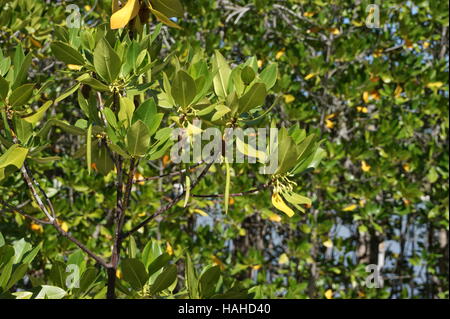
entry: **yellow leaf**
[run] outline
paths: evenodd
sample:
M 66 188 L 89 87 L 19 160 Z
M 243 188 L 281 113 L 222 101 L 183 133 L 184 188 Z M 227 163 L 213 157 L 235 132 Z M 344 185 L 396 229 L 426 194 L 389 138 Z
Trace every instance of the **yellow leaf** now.
M 167 254 L 172 255 L 173 255 L 173 249 L 169 242 L 167 242 L 166 245 L 166 250 Z
M 278 193 L 273 193 L 272 198 L 272 204 L 279 210 L 283 212 L 290 217 L 291 217 L 294 215 L 294 211 L 289 207 L 287 206 L 281 197 Z
M 165 168 L 171 161 L 169 156 L 167 155 L 165 155 L 162 160 L 163 168 Z
M 68 69 L 78 71 L 82 69 L 82 66 L 79 65 L 69 64 L 67 66 Z
M 258 270 L 263 266 L 259 265 L 253 265 L 250 267 L 254 270 Z
M 443 86 L 443 82 L 431 82 L 426 85 L 426 86 L 431 89 L 438 89 Z
M 285 53 L 285 49 L 283 49 L 277 52 L 275 57 L 277 60 L 281 58 Z
M 217 257 L 214 255 L 210 258 L 212 258 L 213 264 L 214 264 L 220 267 L 221 270 L 224 270 L 225 266 L 223 262 Z
M 380 99 L 380 95 L 378 91 L 373 91 L 370 93 L 370 97 L 375 100 L 379 100 Z
M 130 21 L 136 17 L 139 11 L 140 7 L 139 1 L 137 0 L 129 0 L 124 7 L 119 10 L 112 15 L 110 20 L 111 28 L 112 29 L 117 29 L 124 28 Z
M 354 26 L 359 27 L 363 26 L 364 24 L 362 22 L 353 20 L 352 23 Z
M 258 60 L 257 62 L 258 68 L 261 68 L 263 65 L 263 61 L 262 60 Z
M 32 230 L 36 232 L 42 233 L 43 231 L 43 226 L 39 224 L 33 223 L 32 222 L 30 226 L 31 230 Z
M 42 48 L 42 44 L 38 41 L 32 37 L 29 38 L 32 44 L 38 48 Z
M 340 34 L 340 30 L 337 28 L 329 28 L 328 30 L 331 34 L 335 35 L 339 35 Z
M 293 103 L 291 102 L 295 101 L 295 97 L 294 96 L 290 94 L 287 94 L 283 96 L 284 100 L 286 104 Z
M 277 222 L 281 222 L 281 220 L 282 220 L 280 216 L 276 214 L 271 214 L 269 218 L 270 221 Z
M 84 8 L 86 11 L 89 11 L 93 8 L 89 5 L 85 5 Z
M 395 90 L 394 93 L 395 97 L 398 98 L 402 92 L 403 90 L 401 86 L 399 85 L 397 85 Z
M 361 169 L 365 172 L 369 172 L 371 168 L 370 164 L 369 166 L 364 160 L 362 161 L 361 162 Z
M 410 170 L 410 168 L 409 164 L 405 164 L 404 163 L 403 168 L 405 172 L 409 172 Z
M 140 182 L 136 182 L 138 183 L 136 184 L 143 185 L 146 183 L 142 180 L 144 180 L 144 176 L 139 173 L 140 172 L 135 172 L 134 177 L 133 175 L 133 180 L 134 182 L 138 181 Z
M 368 108 L 363 106 L 357 106 L 356 108 L 358 112 L 363 113 L 368 113 Z
M 332 248 L 333 247 L 333 243 L 329 238 L 327 241 L 323 242 L 323 245 L 328 248 Z
M 68 232 L 69 228 L 68 224 L 66 222 L 62 222 L 60 226 L 61 226 L 61 228 L 64 232 Z
M 363 94 L 363 101 L 366 103 L 370 102 L 369 101 L 369 93 L 368 91 L 364 91 Z
M 353 210 L 357 209 L 357 205 L 356 204 L 353 204 L 349 205 L 343 208 L 342 210 L 345 211 L 355 211 Z
M 430 46 L 430 42 L 426 41 L 423 43 L 423 46 L 425 49 L 429 47 Z
M 288 264 L 289 260 L 288 256 L 286 256 L 288 255 L 284 253 L 280 255 L 278 262 L 280 265 L 287 264 Z
M 315 14 L 315 12 L 304 12 L 303 15 L 305 17 L 313 17 Z
M 328 289 L 325 293 L 325 295 L 324 293 L 326 299 L 333 299 L 333 291 L 330 289 Z
M 206 216 L 205 217 L 209 216 L 207 213 L 202 210 L 198 209 L 194 209 L 193 211 L 198 214 L 202 216 Z
M 122 273 L 120 269 L 117 269 L 116 272 L 116 276 L 118 279 L 122 279 Z
M 330 129 L 334 128 L 335 124 L 335 123 L 328 119 L 325 120 L 326 124 L 326 127 Z
M 378 49 L 374 51 L 373 56 L 376 58 L 380 57 L 381 55 L 382 57 L 383 49 Z
M 364 207 L 366 203 L 366 200 L 365 199 L 361 199 L 359 202 L 360 207 Z
M 406 39 L 405 42 L 405 47 L 410 49 L 413 48 L 413 44 L 410 40 Z
M 308 80 L 314 77 L 315 75 L 316 77 L 316 73 L 312 73 L 308 74 L 305 78 L 305 80 Z

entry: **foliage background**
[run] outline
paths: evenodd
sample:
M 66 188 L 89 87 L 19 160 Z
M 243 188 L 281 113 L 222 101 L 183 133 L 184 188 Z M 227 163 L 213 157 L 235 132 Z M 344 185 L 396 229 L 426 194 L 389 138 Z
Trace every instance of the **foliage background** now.
M 319 168 L 296 181 L 302 191 L 314 200 L 306 212 L 290 219 L 275 215 L 268 192 L 235 198 L 227 215 L 222 214 L 222 200 L 194 199 L 187 210 L 177 206 L 174 216 L 151 224 L 134 239 L 141 248 L 152 238 L 162 244 L 171 246 L 175 256 L 181 256 L 188 250 L 197 265 L 218 264 L 229 277 L 239 279 L 244 287 L 253 287 L 258 298 L 448 298 L 448 111 L 448 1 L 379 1 L 381 28 L 369 29 L 365 25 L 367 1 L 292 1 L 257 0 L 251 1 L 200 0 L 183 2 L 188 13 L 178 21 L 183 30 L 163 28 L 163 50 L 175 49 L 182 53 L 189 46 L 203 48 L 209 56 L 217 49 L 229 60 L 240 63 L 254 54 L 262 65 L 274 60 L 278 63 L 280 76 L 277 86 L 281 101 L 271 113 L 271 117 L 287 127 L 297 124 L 302 128 L 320 133 L 328 155 Z M 84 162 L 72 157 L 81 140 L 67 135 L 55 135 L 55 148 L 47 150 L 48 156 L 59 155 L 61 160 L 37 166 L 39 183 L 49 192 L 57 210 L 72 231 L 90 246 L 107 253 L 111 236 L 107 228 L 108 212 L 114 204 L 107 181 L 88 174 Z M 56 61 L 49 48 L 56 25 L 64 25 L 67 15 L 64 7 L 72 1 L 22 1 L 13 9 L 0 11 L 0 48 L 10 55 L 19 44 L 34 54 L 29 79 L 38 82 L 53 80 L 58 84 L 58 90 L 46 91 L 47 97 L 54 99 L 72 85 L 65 65 Z M 30 267 L 29 276 L 36 282 L 47 282 L 50 266 L 56 260 L 64 261 L 76 248 L 70 242 L 59 238 L 53 229 L 32 227 L 29 222 L 2 212 L 0 216 L 0 232 L 10 241 L 24 237 L 34 244 L 42 242 L 41 252 Z M 133 194 L 131 222 L 139 220 L 139 214 L 160 207 L 160 191 L 171 192 L 172 181 L 137 186 Z M 77 1 L 89 27 L 110 18 L 110 1 Z M 0 184 L 0 198 L 11 203 L 26 203 L 27 195 L 23 181 L 18 176 Z M 367 264 L 381 264 L 385 287 L 371 290 L 365 286 Z M 235 171 L 231 191 L 241 191 L 258 184 L 250 170 Z M 75 99 L 69 98 L 60 103 L 48 116 L 80 118 Z M 196 192 L 221 193 L 224 178 L 219 172 L 202 182 Z M 145 177 L 159 172 L 152 165 L 139 172 Z M 209 213 L 207 217 L 195 213 L 194 208 Z M 1 8 L 8 1 L 0 0 Z

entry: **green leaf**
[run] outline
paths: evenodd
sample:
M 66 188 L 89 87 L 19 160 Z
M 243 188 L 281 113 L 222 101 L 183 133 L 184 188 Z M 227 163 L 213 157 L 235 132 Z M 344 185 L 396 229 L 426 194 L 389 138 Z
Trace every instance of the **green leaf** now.
M 189 176 L 186 175 L 185 182 L 185 196 L 184 203 L 183 207 L 186 207 L 188 203 L 190 195 L 191 184 L 191 180 L 190 180 Z
M 88 173 L 90 174 L 91 173 L 92 163 L 92 124 L 90 124 L 87 131 L 86 136 L 86 157 Z
M 121 269 L 122 267 L 123 279 L 126 281 L 133 287 L 133 289 L 139 290 L 143 288 L 147 281 L 149 277 L 144 265 L 140 260 L 136 259 L 127 258 L 122 261 Z
M 244 67 L 241 72 L 241 77 L 243 82 L 247 85 L 251 83 L 254 79 L 256 74 L 255 73 L 253 69 L 249 66 L 244 66 Z
M 151 263 L 159 256 L 162 254 L 162 250 L 158 243 L 156 241 L 152 240 L 146 244 L 142 253 L 142 260 L 145 266 L 145 268 L 148 268 Z
M 275 63 L 271 63 L 262 71 L 259 77 L 263 82 L 266 86 L 267 90 L 270 90 L 275 84 L 277 80 L 278 70 L 277 64 Z
M 15 89 L 21 85 L 26 81 L 28 73 L 28 70 L 31 64 L 32 60 L 32 53 L 29 53 L 23 60 L 20 64 L 15 62 L 14 62 L 16 69 L 17 67 L 17 72 L 15 72 L 14 81 L 14 82 L 11 88 L 14 90 Z
M 215 266 L 206 270 L 201 276 L 199 280 L 200 293 L 202 297 L 203 298 L 207 298 L 211 296 L 214 292 L 216 287 L 216 285 L 220 278 L 220 268 L 219 266 Z
M 166 289 L 176 280 L 177 273 L 177 269 L 175 265 L 168 265 L 163 271 L 155 280 L 153 284 L 150 289 L 150 293 L 153 295 Z
M 136 121 L 128 130 L 127 135 L 127 149 L 132 156 L 143 156 L 147 152 L 150 142 L 150 135 L 148 127 L 140 120 Z
M 213 72 L 217 75 L 215 75 L 213 80 L 214 88 L 215 92 L 219 98 L 225 99 L 228 93 L 227 90 L 230 77 L 231 73 L 231 69 L 223 56 L 220 52 L 216 50 L 213 60 Z
M 279 166 L 275 173 L 278 174 L 286 173 L 288 171 L 297 163 L 297 159 L 299 155 L 295 144 L 292 138 L 288 134 L 287 130 L 284 127 L 279 130 L 278 141 L 278 148 L 273 151 L 278 151 L 278 160 Z
M 151 276 L 167 265 L 168 262 L 170 261 L 171 257 L 168 253 L 164 253 L 159 256 L 148 266 L 148 270 L 149 276 Z
M 131 258 L 136 258 L 137 250 L 136 242 L 133 236 L 130 236 L 128 248 L 128 256 Z
M 77 91 L 81 84 L 79 83 L 76 84 L 70 88 L 65 92 L 61 95 L 55 99 L 55 104 L 56 104 L 73 94 L 76 90 Z
M 33 133 L 33 125 L 17 116 L 13 116 L 13 120 L 15 131 L 19 140 L 22 144 L 26 144 Z
M 76 50 L 70 46 L 62 42 L 58 41 L 57 42 L 53 42 L 50 46 L 52 51 L 56 58 L 63 62 L 67 64 L 81 65 L 85 65 L 85 61 L 82 55 Z
M 173 17 L 182 17 L 184 13 L 184 9 L 179 0 L 152 0 L 152 4 L 153 8 L 164 14 L 166 16 L 170 18 Z
M 45 113 L 50 107 L 53 103 L 52 101 L 47 101 L 44 105 L 39 108 L 34 114 L 23 118 L 25 121 L 34 125 L 35 124 L 41 120 L 45 114 Z
M 53 284 L 57 286 L 62 288 L 65 287 L 67 274 L 65 270 L 66 270 L 66 267 L 64 263 L 57 261 L 53 261 L 49 276 Z
M 196 86 L 195 82 L 189 74 L 182 70 L 177 72 L 177 73 L 173 81 L 171 92 L 172 96 L 174 100 L 179 106 L 184 107 L 188 106 L 192 102 L 196 95 Z
M 25 84 L 13 90 L 9 98 L 9 102 L 12 108 L 15 108 L 20 107 L 26 104 L 30 99 L 33 95 L 34 84 Z
M 98 273 L 97 269 L 93 267 L 88 267 L 83 273 L 80 279 L 80 286 L 78 291 L 76 292 L 84 294 L 88 293 L 90 289 L 95 281 L 97 277 Z
M 265 101 L 266 95 L 267 97 L 267 92 L 265 84 L 261 83 L 254 83 L 250 88 L 239 100 L 239 112 L 244 113 L 256 107 L 263 105 Z
M 186 276 L 186 283 L 190 299 L 198 299 L 199 297 L 199 289 L 198 278 L 191 258 L 189 254 L 187 254 L 186 257 L 186 264 L 185 268 Z
M 106 107 L 105 109 L 104 107 L 103 113 L 108 124 L 115 129 L 118 129 L 118 125 L 116 116 L 115 114 L 110 108 Z
M 10 165 L 12 165 L 19 169 L 21 168 L 26 158 L 28 153 L 28 149 L 21 147 L 20 148 L 17 144 L 13 144 L 1 157 L 0 155 L 0 168 L 5 168 Z
M 11 259 L 2 269 L 2 271 L 0 275 L 0 288 L 5 289 L 5 288 L 7 285 L 11 276 L 13 265 L 13 259 Z
M 41 243 L 38 245 L 32 250 L 25 255 L 22 262 L 25 263 L 31 264 L 32 262 L 35 258 L 42 247 L 42 243 Z
M 96 79 L 92 77 L 88 74 L 84 74 L 79 77 L 76 80 L 91 87 L 96 90 L 101 91 L 110 91 L 109 86 Z
M 118 114 L 118 118 L 120 123 L 122 123 L 127 129 L 132 121 L 133 115 L 135 109 L 134 101 L 127 97 L 120 97 L 120 108 Z
M 94 66 L 97 73 L 108 83 L 114 82 L 119 74 L 121 67 L 122 62 L 121 62 L 120 58 L 105 39 L 104 38 L 99 41 L 94 52 Z
M 226 176 L 225 189 L 224 198 L 225 214 L 227 214 L 228 213 L 229 201 L 230 188 L 231 176 L 231 170 L 230 166 L 226 157 L 224 159 L 225 164 Z
M 7 81 L 0 75 L 0 99 L 5 100 L 8 94 L 9 90 L 9 82 Z
M 14 271 L 11 276 L 4 290 L 8 290 L 15 285 L 18 281 L 22 279 L 26 273 L 28 269 L 29 264 L 28 263 L 24 263 L 24 264 L 19 265 Z
M 58 287 L 46 285 L 42 285 L 41 288 L 40 292 L 33 298 L 38 299 L 62 299 L 66 295 L 66 291 L 63 289 Z

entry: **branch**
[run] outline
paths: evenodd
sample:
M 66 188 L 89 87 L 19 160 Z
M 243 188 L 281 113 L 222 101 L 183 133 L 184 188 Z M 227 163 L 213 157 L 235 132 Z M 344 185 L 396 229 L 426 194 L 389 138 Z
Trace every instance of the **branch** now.
M 7 203 L 1 199 L 0 198 L 0 203 L 5 207 L 8 209 L 2 210 L 0 212 L 1 213 L 8 211 L 19 213 L 21 215 L 29 219 L 30 219 L 36 223 L 46 225 L 50 225 L 53 223 L 52 222 L 44 220 L 39 219 L 27 214 L 20 209 L 19 207 L 15 207 Z
M 270 186 L 270 183 L 267 183 L 250 190 L 238 193 L 235 193 L 229 194 L 229 197 L 238 197 L 256 193 L 263 189 L 264 189 Z M 224 196 L 224 194 L 217 194 L 203 195 L 199 195 L 193 194 L 192 197 L 203 198 L 223 198 Z
M 129 231 L 125 233 L 122 235 L 122 239 L 124 239 L 128 237 L 141 228 L 147 224 L 152 220 L 158 216 L 164 213 L 170 209 L 174 206 L 185 196 L 186 192 L 186 190 L 184 190 L 180 195 L 176 197 L 173 201 L 166 205 L 160 208 L 153 214 L 144 220 L 136 226 Z M 197 186 L 201 179 L 205 176 L 209 169 L 215 162 L 215 160 L 212 160 L 203 170 L 192 185 L 191 186 L 191 190 Z
M 157 180 L 166 177 L 170 177 L 174 176 L 181 175 L 189 171 L 190 172 L 192 171 L 199 166 L 205 162 L 202 161 L 198 163 L 187 169 L 184 169 L 179 171 L 163 174 L 162 175 L 149 177 L 137 180 L 133 180 L 133 182 L 134 184 L 143 182 L 148 181 Z

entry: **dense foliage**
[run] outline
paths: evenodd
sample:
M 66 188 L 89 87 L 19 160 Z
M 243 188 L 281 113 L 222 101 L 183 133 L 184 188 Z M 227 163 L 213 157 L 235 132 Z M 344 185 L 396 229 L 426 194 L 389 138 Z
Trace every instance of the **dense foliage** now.
M 157 298 L 448 298 L 448 124 L 448 3 L 441 1 L 380 1 L 375 8 L 366 1 L 199 0 L 195 1 L 161 0 L 126 1 L 88 1 L 0 0 L 0 241 L 0 296 L 6 298 Z M 259 163 L 207 163 L 176 164 L 170 160 L 171 128 L 184 127 L 191 137 L 206 127 L 279 128 L 279 169 L 273 174 L 259 174 Z M 367 284 L 370 265 L 376 265 L 384 279 L 377 289 Z M 249 154 L 249 147 L 241 140 L 239 148 Z M 379 26 L 367 25 L 367 21 L 375 21 L 379 12 Z M 195 126 L 195 119 L 202 119 L 202 127 Z M 255 153 L 259 162 L 267 155 Z

